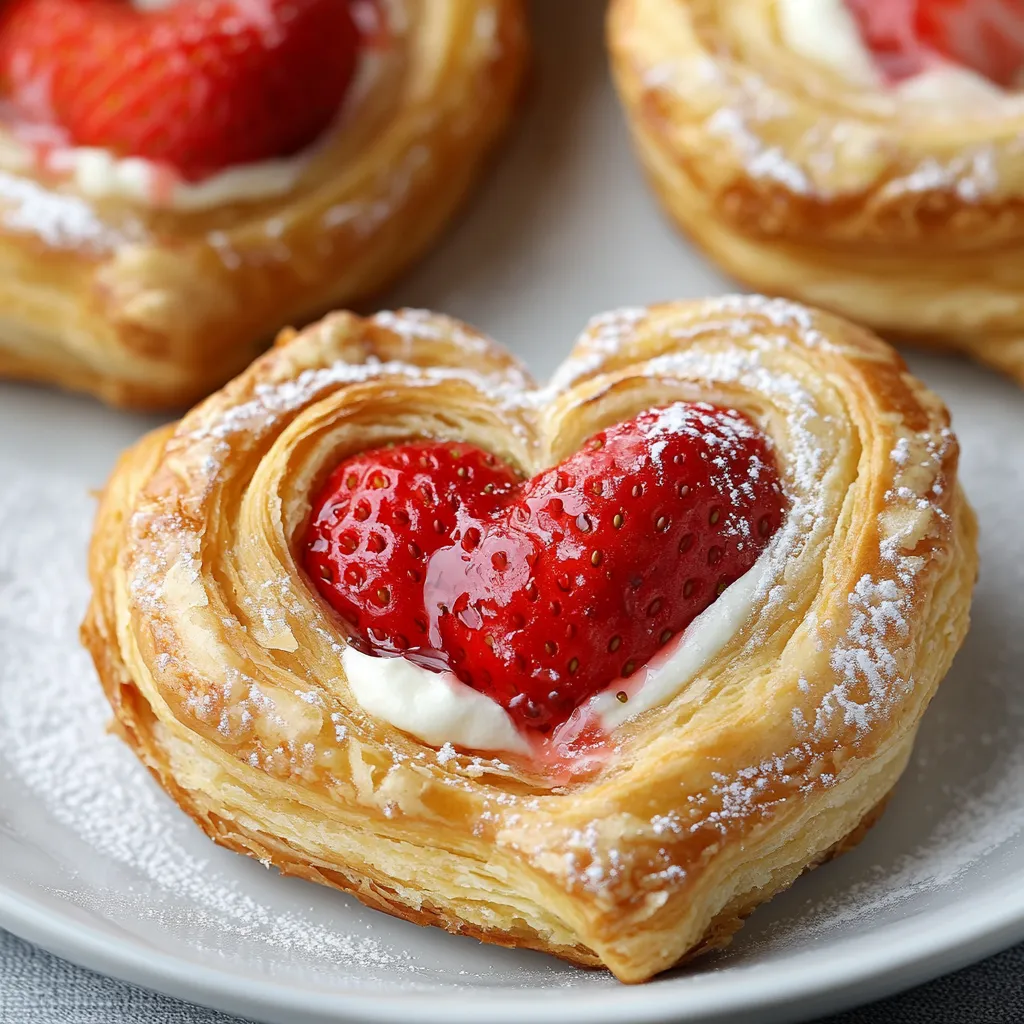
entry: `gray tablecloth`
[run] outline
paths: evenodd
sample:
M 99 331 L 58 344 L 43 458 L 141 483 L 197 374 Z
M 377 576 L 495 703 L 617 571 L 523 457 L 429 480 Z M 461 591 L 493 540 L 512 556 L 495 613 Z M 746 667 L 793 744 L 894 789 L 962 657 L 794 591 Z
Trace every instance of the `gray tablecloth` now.
M 79 969 L 0 930 L 0 1024 L 244 1024 L 236 1018 L 176 1001 Z M 824 1024 L 1017 1024 L 1024 1021 L 1024 945 L 970 968 L 894 998 L 820 1022 Z

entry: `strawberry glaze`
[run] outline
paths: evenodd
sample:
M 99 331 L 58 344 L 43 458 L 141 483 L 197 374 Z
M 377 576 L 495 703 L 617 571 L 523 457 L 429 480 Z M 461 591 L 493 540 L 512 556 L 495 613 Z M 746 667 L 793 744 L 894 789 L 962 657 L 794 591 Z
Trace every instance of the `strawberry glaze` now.
M 856 20 L 863 41 L 871 52 L 878 67 L 890 82 L 898 83 L 922 74 L 949 61 L 980 75 L 1003 89 L 1019 85 L 1024 62 L 1024 0 L 844 0 Z
M 368 652 L 401 656 L 424 668 L 451 672 L 459 682 L 496 700 L 521 730 L 545 736 L 566 723 L 575 709 L 614 679 L 631 677 L 753 566 L 783 519 L 784 500 L 767 440 L 739 413 L 680 403 L 604 430 L 561 464 L 525 483 L 493 456 L 463 444 L 421 442 L 359 455 L 339 465 L 316 500 L 306 537 L 305 566 L 323 596 L 352 624 L 357 642 Z
M 79 149 L 140 162 L 139 174 L 153 166 L 153 189 L 166 197 L 176 181 L 201 182 L 226 169 L 286 157 L 308 147 L 334 119 L 352 83 L 361 44 L 354 13 L 381 35 L 384 19 L 368 17 L 365 1 L 354 8 L 334 0 L 260 0 L 256 10 L 235 0 L 199 4 L 197 0 L 184 0 L 152 10 L 137 10 L 120 0 L 15 0 L 0 17 L 0 72 L 6 87 L 4 119 L 12 135 L 35 153 L 37 168 L 54 173 L 67 172 L 67 155 Z

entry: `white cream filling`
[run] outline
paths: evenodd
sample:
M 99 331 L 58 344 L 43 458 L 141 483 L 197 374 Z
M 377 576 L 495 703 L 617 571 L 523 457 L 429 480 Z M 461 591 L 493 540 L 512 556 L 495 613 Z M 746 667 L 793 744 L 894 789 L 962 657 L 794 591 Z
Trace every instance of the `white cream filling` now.
M 788 48 L 806 59 L 827 65 L 851 81 L 866 86 L 884 87 L 884 80 L 868 47 L 864 44 L 855 19 L 842 0 L 776 0 L 777 23 L 784 42 Z M 951 62 L 936 66 L 898 84 L 891 91 L 907 100 L 931 103 L 967 103 L 1004 98 L 1010 94 L 974 71 Z
M 776 0 L 776 10 L 779 29 L 787 48 L 810 60 L 825 64 L 841 72 L 851 80 L 870 84 L 881 80 L 873 58 L 861 39 L 855 19 L 842 0 Z
M 930 103 L 937 105 L 943 103 L 968 104 L 1010 99 L 1014 94 L 1003 89 L 983 76 L 959 65 L 949 63 L 934 68 L 901 82 L 897 87 L 898 94 L 906 100 Z
M 66 175 L 77 191 L 91 199 L 119 198 L 184 211 L 201 210 L 233 202 L 265 199 L 284 194 L 295 186 L 310 161 L 310 148 L 287 158 L 267 160 L 229 168 L 197 182 L 188 182 L 173 176 L 173 172 L 144 158 L 136 157 L 119 158 L 104 149 L 92 147 L 72 147 L 55 150 L 47 156 L 46 167 L 53 172 Z
M 495 701 L 458 680 L 452 672 L 432 672 L 401 657 L 382 657 L 367 655 L 348 645 L 342 652 L 342 664 L 352 693 L 360 707 L 369 714 L 433 746 L 442 747 L 446 742 L 471 750 L 529 753 L 530 745 L 519 732 L 508 713 Z
M 458 680 L 453 673 L 431 671 L 400 657 L 388 658 L 368 655 L 346 646 L 341 661 L 354 697 L 365 712 L 433 746 L 451 745 L 474 751 L 496 751 L 529 754 L 532 746 L 502 706 Z M 770 554 L 775 545 L 770 545 L 751 569 L 731 585 L 672 642 L 627 680 L 616 680 L 581 707 L 582 724 L 597 719 L 603 731 L 609 732 L 640 713 L 669 702 L 702 671 L 747 621 L 774 568 Z M 625 690 L 629 699 L 623 704 L 616 695 Z
M 732 584 L 680 634 L 678 638 L 660 651 L 627 681 L 618 681 L 591 699 L 586 708 L 586 715 L 596 715 L 605 731 L 611 731 L 626 721 L 646 711 L 669 702 L 703 670 L 750 618 L 758 595 L 764 593 L 766 581 L 775 571 L 770 545 L 750 570 Z M 624 689 L 629 699 L 623 704 L 616 695 Z

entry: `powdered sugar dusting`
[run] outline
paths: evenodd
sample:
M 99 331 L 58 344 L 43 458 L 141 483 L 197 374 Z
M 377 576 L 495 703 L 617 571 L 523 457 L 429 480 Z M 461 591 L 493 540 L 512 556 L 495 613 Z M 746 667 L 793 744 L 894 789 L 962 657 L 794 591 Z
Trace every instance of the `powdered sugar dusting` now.
M 831 441 L 831 426 L 818 398 L 782 365 L 794 331 L 803 346 L 838 352 L 806 308 L 781 300 L 728 296 L 708 304 L 700 321 L 657 320 L 662 311 L 633 308 L 606 313 L 592 320 L 577 343 L 575 354 L 546 388 L 534 391 L 520 369 L 484 376 L 459 368 L 413 366 L 402 362 L 337 363 L 305 371 L 294 379 L 258 385 L 254 398 L 193 424 L 189 444 L 208 444 L 207 472 L 212 481 L 233 435 L 274 431 L 277 416 L 303 407 L 336 385 L 392 377 L 402 386 L 417 387 L 444 380 L 462 380 L 503 410 L 520 412 L 526 419 L 577 381 L 612 370 L 637 333 L 666 330 L 680 345 L 621 371 L 628 375 L 736 384 L 776 406 L 785 421 L 785 470 L 790 506 L 783 526 L 773 538 L 749 601 L 754 617 L 749 643 L 751 649 L 762 641 L 758 623 L 768 621 L 788 595 L 782 582 L 788 565 L 810 550 L 824 551 L 834 525 L 828 509 L 833 481 L 842 479 L 844 436 L 856 428 L 847 423 Z M 923 462 L 910 466 L 911 438 L 899 439 L 892 452 L 893 483 L 880 522 L 880 575 L 862 577 L 849 595 L 850 623 L 848 634 L 826 642 L 835 643 L 830 663 L 838 680 L 816 708 L 791 719 L 801 742 L 782 757 L 798 759 L 810 749 L 806 744 L 829 733 L 836 715 L 862 735 L 888 716 L 915 685 L 896 652 L 906 639 L 908 614 L 917 574 L 927 562 L 902 550 L 914 547 L 913 535 L 928 532 L 943 515 L 940 470 L 952 438 L 948 433 Z M 407 343 L 411 359 L 415 341 L 452 341 L 476 357 L 486 350 L 486 341 L 471 332 L 421 311 L 379 314 L 375 321 Z M 651 434 L 685 431 L 705 435 L 692 410 L 673 404 L 655 420 Z M 143 558 L 136 566 L 132 586 L 137 600 L 160 599 L 146 590 L 154 575 Z M 691 343 L 699 335 L 709 337 L 719 330 L 739 343 L 722 347 Z M 181 579 L 196 577 L 195 550 L 182 551 Z M 834 411 L 842 408 L 843 401 L 822 382 L 823 392 Z M 752 465 L 750 480 L 736 486 L 755 491 L 759 469 Z M 744 420 L 736 419 L 732 431 L 741 437 L 751 430 Z M 727 800 L 733 780 L 725 780 L 716 794 Z M 817 773 L 816 784 L 830 784 L 830 774 Z M 830 635 L 831 622 L 823 622 L 822 636 Z
M 57 821 L 90 847 L 171 896 L 188 901 L 198 918 L 243 939 L 257 939 L 274 949 L 324 957 L 336 966 L 399 971 L 409 969 L 403 951 L 390 952 L 374 940 L 317 929 L 291 913 L 278 913 L 252 899 L 237 884 L 179 842 L 178 829 L 166 830 L 168 814 L 176 814 L 127 749 L 104 729 L 111 716 L 84 652 L 73 640 L 89 592 L 81 563 L 90 521 L 90 501 L 86 495 L 69 496 L 65 487 L 40 480 L 5 489 L 0 522 L 5 539 L 17 528 L 17 550 L 0 548 L 4 585 L 0 595 L 0 635 L 6 662 L 22 665 L 23 675 L 3 682 L 4 713 L 0 720 L 4 765 L 50 809 Z M 18 601 L 50 612 L 49 638 L 12 628 Z M 55 513 L 44 522 L 34 516 L 40 506 Z
M 815 729 L 824 733 L 832 716 L 839 711 L 847 725 L 853 725 L 862 733 L 868 730 L 882 708 L 895 702 L 915 685 L 913 678 L 903 678 L 893 648 L 908 635 L 909 629 L 906 616 L 910 613 L 909 596 L 891 579 L 876 580 L 866 574 L 858 581 L 847 602 L 855 612 L 848 636 L 835 647 L 831 659 L 831 666 L 841 673 L 842 681 L 827 695 L 818 709 Z M 869 698 L 864 704 L 851 699 L 850 693 L 862 679 L 867 683 Z
M 269 891 L 257 865 L 212 846 L 162 793 L 126 746 L 105 730 L 111 713 L 76 633 L 89 594 L 83 561 L 94 508 L 89 495 L 61 480 L 24 475 L 0 491 L 0 664 L 17 670 L 0 672 L 0 778 L 6 778 L 5 798 L 23 789 L 35 807 L 60 829 L 60 847 L 76 870 L 67 878 L 64 899 L 116 920 L 153 922 L 147 927 L 188 937 L 189 946 L 214 958 L 242 955 L 250 959 L 330 979 L 331 984 L 393 990 L 460 985 L 459 970 L 439 971 L 436 956 L 415 954 L 402 943 L 420 931 L 358 908 L 343 896 L 300 883 L 280 883 L 265 903 L 251 893 Z M 525 968 L 534 981 L 556 986 L 591 982 L 589 977 L 542 961 Z M 116 884 L 108 885 L 110 867 L 94 885 L 85 870 L 94 857 L 117 867 Z M 514 984 L 524 971 L 514 957 L 489 969 Z M 0 829 L 0 848 L 9 840 Z M 89 853 L 73 853 L 80 843 Z M 475 945 L 464 952 L 477 957 Z
M 600 314 L 592 318 L 577 344 L 586 346 L 587 356 L 563 362 L 551 379 L 547 391 L 553 394 L 566 389 L 578 380 L 599 367 L 607 357 L 619 351 L 624 338 L 647 316 L 647 309 L 640 307 L 628 307 Z
M 976 898 L 990 884 L 1019 872 L 1021 838 L 1024 833 L 1024 710 L 1018 671 L 1024 652 L 1015 595 L 1024 587 L 1024 559 L 1006 554 L 1024 494 L 1018 479 L 1008 480 L 1004 466 L 1024 457 L 1024 434 L 1018 412 L 991 413 L 989 389 L 977 385 L 958 394 L 954 389 L 960 370 L 942 367 L 952 397 L 960 399 L 959 434 L 964 447 L 963 476 L 980 516 L 983 565 L 975 601 L 974 624 L 966 644 L 925 717 L 911 762 L 882 823 L 865 845 L 829 869 L 816 873 L 761 917 L 764 926 L 732 955 L 771 949 L 777 954 L 793 947 L 804 948 L 947 904 L 947 914 L 963 906 L 964 892 Z M 887 607 L 895 592 L 888 586 L 884 595 L 866 583 L 852 599 L 865 605 L 864 614 L 899 632 L 898 608 Z M 905 466 L 905 446 L 897 444 L 893 460 Z M 1000 445 L 990 443 L 995 432 L 1003 439 Z
M 920 573 L 930 565 L 928 557 L 917 553 L 918 540 L 948 529 L 943 473 L 954 440 L 948 429 L 931 436 L 902 437 L 892 446 L 891 465 L 871 468 L 882 479 L 893 479 L 878 517 L 877 571 L 852 581 L 847 597 L 848 625 L 817 621 L 813 607 L 803 613 L 820 649 L 830 649 L 831 677 L 800 681 L 799 692 L 809 694 L 820 687 L 817 704 L 790 716 L 794 746 L 734 772 L 717 772 L 710 787 L 692 798 L 690 830 L 713 829 L 727 835 L 736 822 L 765 815 L 784 792 L 797 786 L 808 791 L 837 784 L 839 777 L 821 758 L 821 744 L 844 730 L 852 730 L 851 747 L 890 717 L 917 685 L 909 669 L 909 619 Z M 674 379 L 736 384 L 774 406 L 785 424 L 784 461 L 790 507 L 786 519 L 762 558 L 766 560 L 751 601 L 748 652 L 760 646 L 775 612 L 800 610 L 782 602 L 802 599 L 783 584 L 788 566 L 804 559 L 822 559 L 836 528 L 838 491 L 866 486 L 855 459 L 861 440 L 840 391 L 820 378 L 810 390 L 784 367 L 794 331 L 803 346 L 841 351 L 822 335 L 810 311 L 783 301 L 729 296 L 707 304 L 698 320 L 680 324 L 654 307 L 647 320 L 633 322 L 641 334 L 656 336 L 666 331 L 683 344 L 622 371 L 669 382 Z M 593 387 L 602 386 L 600 348 L 594 357 L 590 331 L 581 340 L 571 379 L 597 374 Z M 593 884 L 595 873 L 612 869 L 606 849 L 603 863 L 589 863 L 572 876 L 581 885 Z M 714 345 L 717 332 L 737 340 L 735 345 Z M 665 410 L 666 430 L 672 426 L 673 411 Z
M 467 382 L 503 408 L 527 407 L 522 384 L 491 376 L 485 376 L 468 371 L 433 367 L 420 368 L 398 361 L 381 361 L 371 357 L 365 363 L 355 364 L 338 362 L 324 368 L 305 370 L 292 381 L 258 385 L 253 399 L 222 414 L 207 428 L 198 428 L 194 436 L 197 441 L 207 437 L 223 439 L 273 423 L 276 416 L 293 412 L 315 401 L 317 397 L 338 385 L 359 383 L 391 377 L 400 378 L 401 384 L 409 387 L 426 386 L 449 380 Z
M 399 310 L 378 312 L 373 318 L 374 323 L 398 335 L 410 346 L 419 340 L 423 339 L 454 344 L 468 353 L 482 355 L 487 353 L 491 346 L 483 336 L 456 321 L 446 320 L 441 324 L 435 313 L 425 309 L 407 308 Z M 519 373 L 523 387 L 527 387 L 525 374 Z
M 210 417 L 203 416 L 201 412 L 193 416 L 191 442 L 208 445 L 210 452 L 206 469 L 211 477 L 215 474 L 223 458 L 232 451 L 228 440 L 239 435 L 262 436 L 273 431 L 280 419 L 309 405 L 338 386 L 392 378 L 398 386 L 415 388 L 432 386 L 444 381 L 458 381 L 470 385 L 498 408 L 507 412 L 523 411 L 532 407 L 529 381 L 522 370 L 514 366 L 489 374 L 477 373 L 467 369 L 436 366 L 420 367 L 398 360 L 382 360 L 371 356 L 361 363 L 338 361 L 326 366 L 304 370 L 293 379 L 257 384 L 252 398 Z M 415 311 L 403 311 L 403 316 L 393 313 L 377 315 L 376 321 L 408 340 L 418 328 Z M 487 346 L 480 338 L 457 329 L 447 336 L 448 341 L 464 345 L 468 352 L 479 353 Z
M 678 117 L 703 122 L 703 131 L 691 134 L 724 147 L 749 180 L 790 196 L 827 201 L 838 196 L 857 197 L 878 186 L 877 205 L 939 192 L 978 205 L 1000 190 L 999 154 L 1016 146 L 1004 126 L 1020 115 L 1022 101 L 1019 91 L 1002 91 L 962 68 L 947 64 L 890 89 L 856 38 L 852 47 L 861 51 L 860 59 L 837 68 L 848 82 L 845 91 L 833 75 L 826 86 L 816 83 L 817 66 L 833 63 L 830 45 L 816 40 L 812 53 L 800 52 L 796 39 L 784 39 L 776 60 L 789 71 L 798 70 L 781 83 L 767 65 L 729 59 L 711 47 L 682 57 L 665 51 L 641 72 L 644 88 L 686 108 Z M 969 114 L 971 120 L 991 120 L 990 135 L 958 152 L 954 147 L 940 152 L 926 136 L 916 137 L 917 124 L 962 121 Z M 783 21 L 805 30 L 811 22 L 821 28 L 822 14 L 801 1 Z M 761 203 L 766 224 L 774 224 L 770 203 Z M 797 78 L 802 64 L 807 64 L 808 81 Z M 855 32 L 851 19 L 842 19 L 848 31 Z M 712 164 L 704 150 L 695 155 Z M 839 48 L 849 58 L 850 45 Z
M 53 248 L 94 251 L 109 251 L 133 239 L 139 233 L 129 229 L 118 230 L 101 220 L 87 202 L 75 196 L 49 190 L 29 179 L 0 170 L 0 222 L 11 231 L 32 235 Z
M 805 195 L 813 192 L 814 188 L 804 170 L 787 156 L 786 152 L 781 146 L 766 144 L 751 120 L 736 108 L 722 107 L 707 120 L 705 128 L 714 138 L 727 140 L 744 163 L 746 170 L 754 179 L 783 186 L 794 194 Z M 782 116 L 784 111 L 776 110 L 774 116 Z
M 675 403 L 660 410 L 646 431 L 647 437 L 655 439 L 667 436 L 687 436 L 706 444 L 712 467 L 711 487 L 728 500 L 722 534 L 737 538 L 741 545 L 750 535 L 749 523 L 738 511 L 756 500 L 758 480 L 763 476 L 767 477 L 769 469 L 759 455 L 749 456 L 746 479 L 736 481 L 729 471 L 739 458 L 744 442 L 753 440 L 759 436 L 757 429 L 744 417 L 729 410 L 719 410 L 702 403 Z M 651 448 L 652 460 L 661 472 L 661 453 L 668 442 L 655 440 Z
M 211 849 L 209 862 L 193 853 L 192 827 L 154 788 L 129 753 L 99 731 L 108 714 L 73 634 L 85 595 L 82 555 L 90 509 L 84 495 L 69 495 L 66 483 L 24 478 L 0 497 L 0 664 L 19 666 L 17 677 L 0 675 L 0 771 L 8 774 L 7 798 L 23 784 L 76 842 L 83 841 L 136 878 L 136 860 L 156 865 L 185 851 L 200 883 L 167 872 L 164 888 L 142 873 L 149 890 L 144 900 L 132 894 L 73 894 L 68 898 L 95 902 L 111 915 L 116 900 L 133 919 L 147 913 L 162 924 L 208 922 L 233 949 L 272 948 L 277 959 L 312 958 L 286 918 L 263 902 L 271 917 L 230 917 L 203 892 L 210 879 L 234 892 L 234 858 Z M 974 492 L 994 496 L 983 509 L 997 554 L 982 579 L 980 635 L 963 668 L 944 685 L 905 787 L 906 835 L 898 812 L 884 832 L 895 860 L 871 867 L 879 846 L 866 847 L 866 860 L 849 859 L 852 883 L 836 885 L 836 867 L 817 874 L 754 918 L 752 941 L 781 949 L 817 934 L 838 932 L 928 897 L 1005 848 L 1024 827 L 1024 764 L 1016 740 L 1021 710 L 1014 683 L 1021 655 L 1008 595 L 1020 591 L 1020 569 L 1001 546 L 1013 529 L 1007 517 L 1016 506 L 1005 501 L 1005 458 L 1019 447 L 1011 430 L 997 460 L 990 441 L 994 426 L 982 415 L 974 429 L 978 449 L 991 457 Z M 741 358 L 729 351 L 662 358 L 649 373 L 708 373 L 773 389 L 778 397 L 801 403 L 799 382 L 768 372 L 762 360 L 778 342 L 769 327 L 753 350 Z M 722 827 L 757 810 L 762 793 L 792 768 L 783 756 L 716 779 L 705 817 Z M 874 576 L 858 584 L 852 596 L 861 630 L 898 631 L 900 575 L 895 573 L 891 585 Z M 582 827 L 573 869 L 595 892 L 606 891 L 616 877 L 614 861 L 601 855 L 593 833 Z M 901 472 L 918 469 L 919 453 L 903 438 L 892 446 L 894 481 L 891 502 L 909 507 L 922 500 Z M 650 820 L 651 833 L 666 842 L 694 823 L 676 815 L 659 814 Z M 403 987 L 426 983 L 416 970 L 395 976 L 390 967 L 380 969 Z M 360 954 L 345 954 L 345 970 L 367 976 Z M 679 884 L 678 872 L 669 872 L 660 883 L 666 889 Z M 237 883 L 239 892 L 256 892 L 251 876 Z M 124 789 L 124 801 L 110 794 L 111 777 Z M 553 972 L 543 983 L 559 984 L 572 975 Z M 50 524 L 39 523 L 38 508 L 53 510 Z M 811 460 L 793 462 L 809 474 L 818 471 Z M 977 407 L 1003 423 L 989 402 Z M 742 956 L 747 940 L 741 939 L 732 955 Z M 782 305 L 773 309 L 780 318 L 789 316 Z M 248 875 L 256 868 L 239 860 Z M 757 935 L 758 920 L 768 929 Z

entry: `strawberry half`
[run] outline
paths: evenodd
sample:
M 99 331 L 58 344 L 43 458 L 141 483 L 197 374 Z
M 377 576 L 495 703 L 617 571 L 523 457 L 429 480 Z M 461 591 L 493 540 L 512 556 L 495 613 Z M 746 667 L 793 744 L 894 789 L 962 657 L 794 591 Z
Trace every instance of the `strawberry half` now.
M 920 0 L 917 15 L 918 32 L 924 42 L 946 57 L 976 71 L 1001 86 L 1010 87 L 1018 84 L 1024 64 L 1024 0 Z
M 971 69 L 1002 87 L 1018 85 L 1024 64 L 1024 0 L 845 0 L 857 20 L 862 34 L 886 75 L 896 81 L 921 73 L 941 60 L 949 60 Z
M 313 141 L 333 119 L 354 75 L 359 39 L 347 0 L 179 0 L 171 6 L 151 11 L 138 10 L 124 0 L 12 0 L 0 16 L 0 80 L 7 95 L 26 119 L 58 124 L 74 144 L 104 148 L 119 156 L 138 156 L 172 166 L 184 179 L 197 180 L 230 166 L 291 154 Z
M 373 652 L 402 655 L 429 668 L 452 670 L 461 680 L 504 706 L 521 728 L 547 733 L 566 720 L 578 705 L 619 677 L 628 677 L 752 566 L 782 521 L 785 501 L 767 440 L 739 412 L 681 402 L 601 431 L 561 464 L 525 482 L 496 457 L 466 444 L 426 441 L 360 454 L 338 465 L 315 501 L 305 540 L 304 565 L 321 594 L 353 627 L 356 637 Z

